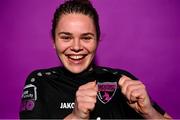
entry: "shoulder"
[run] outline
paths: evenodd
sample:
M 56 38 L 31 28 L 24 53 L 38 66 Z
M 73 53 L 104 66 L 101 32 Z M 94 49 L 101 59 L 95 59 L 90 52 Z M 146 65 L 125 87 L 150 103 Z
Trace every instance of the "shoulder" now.
M 36 83 L 34 84 L 38 83 L 39 80 L 44 79 L 48 79 L 50 77 L 58 76 L 56 75 L 58 74 L 60 69 L 62 68 L 60 67 L 50 67 L 52 68 L 41 69 L 33 70 L 28 76 L 26 80 L 26 84 L 32 83 Z
M 102 66 L 96 66 L 96 69 L 101 72 L 105 71 L 103 72 L 109 72 L 115 75 L 121 76 L 124 75 L 131 78 L 132 79 L 137 80 L 137 77 L 136 77 L 132 74 L 126 70 L 117 68 L 106 67 Z
M 55 77 L 53 78 L 57 77 L 58 69 L 59 71 L 60 67 L 52 67 L 54 68 L 41 69 L 35 70 L 30 73 L 26 79 L 23 90 L 23 93 L 22 98 L 25 99 L 32 99 L 36 100 L 37 99 L 37 95 L 41 88 L 43 88 L 45 84 L 43 83 L 49 83 L 45 81 L 51 80 L 52 77 Z
M 49 78 L 58 75 L 54 75 L 58 72 L 59 67 L 52 67 L 54 68 L 41 69 L 32 71 L 28 76 L 26 80 L 25 84 L 23 88 L 23 92 L 21 98 L 20 116 L 23 117 L 27 117 L 29 116 L 34 117 L 38 115 L 38 116 L 42 115 L 41 110 L 45 106 L 42 106 L 42 98 L 44 101 L 44 97 L 41 96 L 44 94 L 44 86 L 46 82 L 43 81 L 51 80 Z M 42 83 L 44 84 L 41 84 Z

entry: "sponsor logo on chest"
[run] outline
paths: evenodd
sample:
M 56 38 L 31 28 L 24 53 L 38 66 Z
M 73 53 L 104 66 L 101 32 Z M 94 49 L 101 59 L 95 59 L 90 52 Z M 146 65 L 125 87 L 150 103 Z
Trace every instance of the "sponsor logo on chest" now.
M 76 103 L 71 102 L 73 103 L 67 102 L 61 102 L 60 105 L 60 109 L 73 109 L 74 108 L 74 104 Z

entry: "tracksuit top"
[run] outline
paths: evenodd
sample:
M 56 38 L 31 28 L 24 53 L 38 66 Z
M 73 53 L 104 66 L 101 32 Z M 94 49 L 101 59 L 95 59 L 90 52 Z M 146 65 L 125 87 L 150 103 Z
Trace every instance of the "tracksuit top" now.
M 125 75 L 129 77 L 134 80 L 137 80 L 137 78 L 128 72 L 124 70 L 108 68 L 108 67 L 93 66 L 93 70 L 86 70 L 81 73 L 77 74 L 73 74 L 63 67 L 57 67 L 46 69 L 36 70 L 31 73 L 26 80 L 25 85 L 23 91 L 20 110 L 19 114 L 21 119 L 28 118 L 30 119 L 33 118 L 39 119 L 43 118 L 50 119 L 62 119 L 71 113 L 75 105 L 75 96 L 76 92 L 80 86 L 92 81 L 96 81 L 98 87 L 98 91 L 96 99 L 97 99 L 94 110 L 90 114 L 90 119 L 138 119 L 143 118 L 127 104 L 127 100 L 121 92 L 121 88 L 118 86 L 118 82 L 121 76 Z M 166 112 L 160 108 L 156 103 L 152 101 L 152 104 L 155 109 L 163 115 Z

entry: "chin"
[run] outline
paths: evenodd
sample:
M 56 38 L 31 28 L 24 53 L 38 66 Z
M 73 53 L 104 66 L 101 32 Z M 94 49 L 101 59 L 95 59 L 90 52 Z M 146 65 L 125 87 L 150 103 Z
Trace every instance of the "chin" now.
M 88 67 L 74 66 L 76 67 L 67 67 L 65 66 L 67 70 L 68 70 L 73 73 L 76 74 L 80 73 L 86 70 Z

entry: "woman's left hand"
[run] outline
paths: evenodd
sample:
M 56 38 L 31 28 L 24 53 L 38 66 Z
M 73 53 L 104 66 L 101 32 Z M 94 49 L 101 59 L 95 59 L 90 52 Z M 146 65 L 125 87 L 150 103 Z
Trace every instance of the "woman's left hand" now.
M 122 76 L 119 81 L 118 83 L 121 89 L 121 91 L 127 99 L 127 101 L 130 107 L 131 107 L 137 112 L 141 114 L 147 114 L 153 109 L 154 109 L 151 104 L 151 102 L 149 98 L 148 93 L 147 93 L 145 85 L 140 81 L 136 80 L 132 80 L 132 79 L 126 76 Z
M 129 105 L 131 107 L 138 113 L 143 117 L 149 119 L 172 119 L 172 117 L 166 113 L 163 115 L 158 112 L 152 105 L 149 97 L 145 86 L 142 82 L 137 80 L 133 80 L 130 78 L 126 76 L 123 76 L 119 79 L 118 84 L 120 86 L 122 94 L 127 98 L 127 102 Z

